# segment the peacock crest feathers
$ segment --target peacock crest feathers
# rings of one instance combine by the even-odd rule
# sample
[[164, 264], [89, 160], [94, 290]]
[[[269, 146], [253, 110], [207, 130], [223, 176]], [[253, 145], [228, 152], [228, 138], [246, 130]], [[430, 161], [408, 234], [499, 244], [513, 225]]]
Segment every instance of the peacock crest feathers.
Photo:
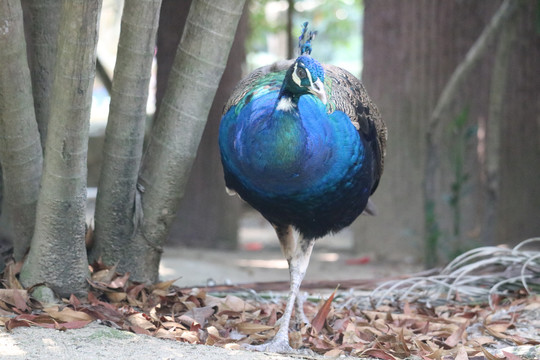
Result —
[[307, 21], [302, 24], [302, 32], [299, 38], [299, 44], [298, 44], [300, 52], [300, 56], [305, 54], [310, 55], [312, 50], [311, 43], [311, 42], [315, 37], [317, 35], [317, 31], [307, 31], [308, 27], [308, 23]]
[[[311, 57], [312, 47], [311, 42], [315, 37], [317, 35], [317, 31], [308, 31], [308, 23], [307, 21], [302, 24], [302, 31], [299, 40], [298, 44], [300, 55], [296, 60], [295, 64], [300, 64], [308, 70], [313, 82], [319, 79], [324, 83], [324, 70], [320, 63], [316, 60]], [[309, 85], [307, 79], [303, 79], [303, 85], [305, 86]]]

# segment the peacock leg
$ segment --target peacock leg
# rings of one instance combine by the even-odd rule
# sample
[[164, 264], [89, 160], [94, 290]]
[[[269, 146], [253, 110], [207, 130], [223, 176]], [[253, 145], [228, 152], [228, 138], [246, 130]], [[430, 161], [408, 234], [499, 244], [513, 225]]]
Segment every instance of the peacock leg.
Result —
[[295, 316], [297, 324], [303, 325], [304, 324], [310, 324], [309, 320], [305, 314], [303, 304], [304, 306], [305, 298], [307, 297], [301, 294], [297, 294], [296, 301]]
[[300, 287], [302, 281], [305, 275], [309, 262], [314, 243], [314, 240], [304, 240], [301, 236], [296, 240], [291, 226], [285, 227], [276, 227], [276, 231], [278, 235], [283, 253], [288, 261], [290, 276], [290, 290], [288, 300], [283, 314], [280, 320], [279, 329], [273, 339], [266, 343], [254, 346], [248, 346], [248, 348], [254, 350], [281, 353], [296, 352], [290, 346], [288, 337], [290, 321]]

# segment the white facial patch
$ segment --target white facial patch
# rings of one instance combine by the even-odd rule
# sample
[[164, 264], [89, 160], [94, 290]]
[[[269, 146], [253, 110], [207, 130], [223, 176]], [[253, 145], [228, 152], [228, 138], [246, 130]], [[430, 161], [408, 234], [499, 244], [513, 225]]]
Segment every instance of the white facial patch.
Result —
[[299, 86], [301, 86], [301, 80], [297, 74], [297, 67], [298, 63], [295, 63], [294, 66], [294, 70], [292, 74], [292, 78], [295, 83]]

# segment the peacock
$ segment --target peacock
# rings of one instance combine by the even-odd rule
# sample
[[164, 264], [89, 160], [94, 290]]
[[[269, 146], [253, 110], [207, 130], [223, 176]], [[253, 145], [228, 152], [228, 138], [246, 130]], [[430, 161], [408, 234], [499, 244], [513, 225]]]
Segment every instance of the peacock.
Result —
[[288, 262], [290, 277], [290, 293], [275, 337], [269, 342], [251, 347], [256, 350], [278, 352], [292, 352], [288, 337], [289, 326], [295, 303], [297, 321], [307, 322], [302, 302], [297, 295], [308, 266], [315, 240], [328, 234], [337, 232], [351, 224], [362, 213], [374, 214], [374, 208], [369, 199], [377, 188], [383, 170], [387, 132], [378, 110], [369, 97], [362, 83], [350, 73], [339, 67], [320, 63], [311, 56], [312, 42], [316, 32], [308, 31], [308, 22], [302, 24], [302, 32], [299, 41], [300, 56], [294, 60], [282, 61], [257, 69], [240, 81], [225, 105], [219, 131], [219, 144], [226, 186], [229, 194], [237, 194], [272, 224], [279, 240], [282, 252]]

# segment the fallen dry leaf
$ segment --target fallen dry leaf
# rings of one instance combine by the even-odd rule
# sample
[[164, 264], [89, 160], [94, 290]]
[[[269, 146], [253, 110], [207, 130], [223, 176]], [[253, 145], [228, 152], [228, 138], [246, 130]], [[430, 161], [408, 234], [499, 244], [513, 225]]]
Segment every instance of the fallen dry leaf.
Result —
[[175, 279], [158, 283], [155, 284], [149, 287], [151, 291], [158, 290], [163, 290], [163, 291], [167, 290], [171, 287], [173, 283], [180, 279], [181, 278], [176, 278], [178, 279]]
[[253, 305], [238, 297], [233, 295], [227, 295], [225, 299], [218, 306], [220, 312], [224, 310], [228, 310], [236, 312], [253, 311], [256, 309]]
[[147, 315], [145, 317], [145, 314], [141, 313], [136, 313], [127, 317], [126, 321], [131, 325], [129, 326], [133, 326], [146, 330], [156, 330], [156, 327], [152, 322], [148, 320]]
[[61, 322], [73, 322], [77, 321], [90, 322], [94, 320], [94, 318], [88, 314], [84, 312], [80, 311], [76, 311], [67, 307], [66, 307], [61, 310], [58, 309], [58, 307], [53, 307], [49, 308], [45, 308], [44, 311], [45, 312], [54, 319]]
[[4, 269], [3, 275], [3, 279], [5, 283], [7, 289], [23, 290], [24, 288], [20, 283], [16, 275], [19, 273], [22, 267], [22, 262], [8, 261]]
[[215, 311], [214, 307], [206, 306], [205, 307], [201, 307], [193, 308], [188, 311], [184, 314], [190, 317], [195, 321], [201, 324], [205, 324], [207, 323], [207, 319], [215, 313]]
[[385, 351], [384, 351], [380, 349], [375, 349], [371, 349], [363, 350], [362, 355], [365, 355], [374, 357], [385, 360], [397, 360], [396, 358]]
[[469, 360], [469, 357], [466, 351], [464, 346], [459, 346], [458, 349], [457, 353], [454, 360]]
[[248, 335], [259, 333], [273, 329], [274, 329], [274, 327], [261, 324], [252, 323], [244, 322], [245, 323], [240, 323], [236, 325], [236, 329], [241, 333]]
[[165, 339], [171, 340], [175, 340], [176, 337], [174, 333], [170, 331], [168, 331], [162, 328], [159, 328], [154, 334], [155, 337]]
[[109, 288], [114, 289], [124, 289], [128, 281], [130, 274], [131, 273], [127, 272], [122, 276], [119, 276], [113, 279], [108, 285]]
[[329, 357], [336, 358], [340, 356], [345, 354], [343, 350], [338, 348], [333, 348], [335, 349], [330, 350], [325, 353], [324, 354], [325, 357]]
[[109, 300], [113, 303], [119, 303], [126, 299], [127, 297], [127, 293], [123, 292], [105, 291], [105, 294]]
[[499, 360], [501, 359], [493, 355], [483, 347], [481, 347], [481, 350], [486, 358], [488, 359], [486, 360]]
[[[0, 301], [24, 312], [29, 310], [27, 303], [29, 296], [26, 290], [12, 289], [0, 289]], [[6, 310], [11, 310], [6, 306], [1, 306]]]
[[96, 283], [100, 283], [105, 285], [106, 286], [109, 284], [116, 275], [116, 265], [110, 268], [105, 268], [96, 272], [93, 273], [91, 277], [92, 281]]
[[337, 289], [337, 287], [334, 291], [325, 302], [315, 317], [311, 322], [311, 326], [316, 332], [320, 332], [324, 324], [329, 313], [331, 308], [331, 304], [335, 296]]
[[146, 335], [151, 336], [152, 334], [151, 332], [137, 325], [131, 324], [130, 325], [126, 325], [124, 329], [127, 330], [129, 330], [136, 334], [142, 335]]
[[445, 344], [449, 346], [449, 347], [453, 347], [460, 343], [463, 340], [465, 333], [466, 328], [470, 325], [468, 321], [462, 324], [461, 324], [459, 328], [454, 332], [445, 340]]
[[180, 336], [181, 339], [185, 340], [190, 343], [197, 343], [199, 342], [199, 338], [197, 332], [193, 331], [184, 331]]
[[502, 352], [503, 354], [506, 358], [506, 360], [522, 360], [524, 359], [520, 356], [507, 352], [503, 350]]
[[67, 329], [79, 329], [84, 327], [92, 322], [92, 320], [88, 320], [90, 321], [73, 321], [62, 323], [59, 324], [59, 325], [62, 330]]

